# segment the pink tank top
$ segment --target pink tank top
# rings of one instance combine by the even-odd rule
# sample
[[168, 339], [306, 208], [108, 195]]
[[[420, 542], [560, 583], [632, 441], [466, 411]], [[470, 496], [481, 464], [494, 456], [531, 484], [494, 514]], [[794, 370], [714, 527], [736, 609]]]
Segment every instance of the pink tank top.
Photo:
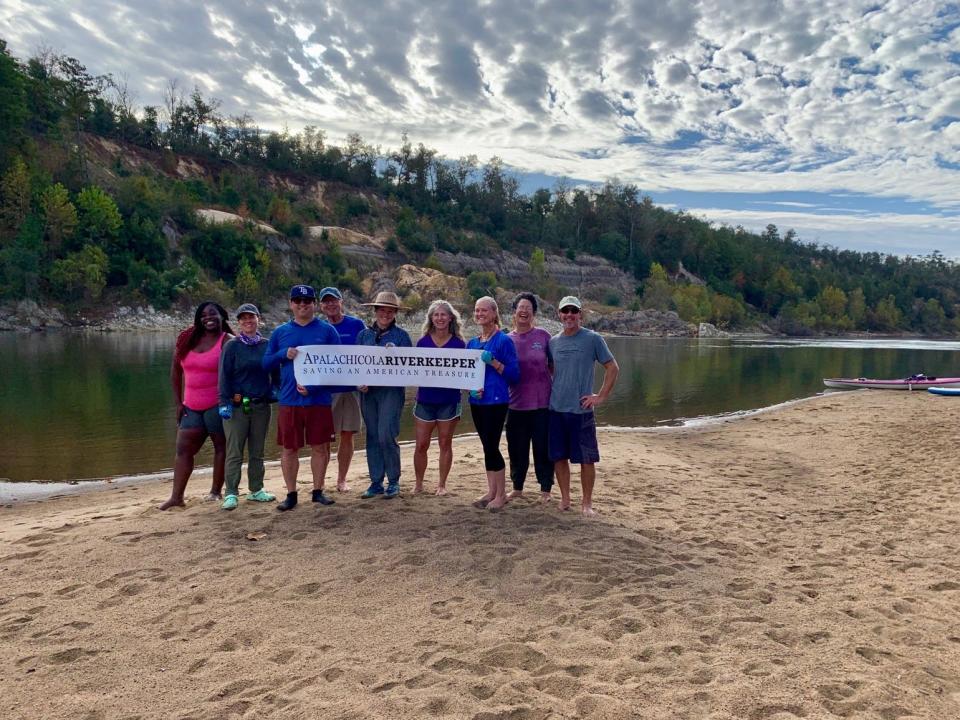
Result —
[[195, 411], [204, 411], [218, 404], [218, 369], [225, 335], [221, 337], [212, 348], [205, 352], [199, 353], [194, 350], [188, 352], [181, 362], [184, 375], [184, 392], [183, 401], [186, 406]]

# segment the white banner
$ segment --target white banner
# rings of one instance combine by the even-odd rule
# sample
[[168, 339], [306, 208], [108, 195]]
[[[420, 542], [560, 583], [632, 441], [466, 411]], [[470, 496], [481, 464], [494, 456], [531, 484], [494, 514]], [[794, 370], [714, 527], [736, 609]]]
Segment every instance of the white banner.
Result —
[[311, 345], [297, 347], [298, 353], [294, 360], [295, 378], [300, 385], [347, 385], [432, 387], [477, 390], [483, 388], [485, 365], [480, 359], [481, 351], [477, 350], [363, 346]]

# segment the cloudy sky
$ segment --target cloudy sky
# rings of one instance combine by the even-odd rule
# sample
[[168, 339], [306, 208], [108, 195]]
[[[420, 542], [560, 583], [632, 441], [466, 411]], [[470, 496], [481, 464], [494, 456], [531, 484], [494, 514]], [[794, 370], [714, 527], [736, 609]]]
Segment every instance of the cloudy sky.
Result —
[[355, 0], [248, 2], [233, 0], [38, 1], [0, 0], [0, 35], [22, 59], [45, 47], [77, 57], [94, 73], [125, 74], [141, 105], [158, 103], [169, 78], [220, 100], [224, 114], [249, 113], [264, 128], [319, 126], [336, 142], [355, 130], [373, 143], [396, 148], [402, 131], [451, 157], [496, 155], [524, 173], [524, 189], [551, 185], [557, 176], [592, 183], [612, 178], [635, 183], [656, 202], [724, 223], [760, 230], [768, 223], [797, 230], [801, 239], [861, 250], [920, 255], [936, 249], [960, 259], [960, 4], [945, 1], [775, 0]]

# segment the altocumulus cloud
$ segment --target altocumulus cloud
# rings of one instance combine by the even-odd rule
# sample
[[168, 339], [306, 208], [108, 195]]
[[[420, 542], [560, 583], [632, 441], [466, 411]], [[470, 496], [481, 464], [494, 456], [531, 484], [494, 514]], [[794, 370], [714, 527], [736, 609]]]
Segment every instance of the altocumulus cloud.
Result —
[[[928, 222], [952, 235], [960, 202], [956, 189], [960, 159], [960, 5], [934, 0], [789, 3], [775, 0], [492, 0], [278, 1], [269, 5], [221, 0], [199, 3], [174, 0], [92, 1], [88, 2], [0, 0], [0, 34], [22, 58], [45, 46], [80, 58], [93, 72], [127, 74], [141, 104], [157, 104], [169, 78], [221, 100], [225, 114], [249, 113], [264, 127], [319, 125], [335, 139], [355, 131], [374, 142], [395, 146], [402, 130], [448, 155], [499, 155], [509, 164], [527, 171], [596, 182], [615, 176], [654, 194], [679, 188], [704, 192], [839, 192], [920, 200], [935, 211]], [[899, 221], [877, 217], [902, 230]]]

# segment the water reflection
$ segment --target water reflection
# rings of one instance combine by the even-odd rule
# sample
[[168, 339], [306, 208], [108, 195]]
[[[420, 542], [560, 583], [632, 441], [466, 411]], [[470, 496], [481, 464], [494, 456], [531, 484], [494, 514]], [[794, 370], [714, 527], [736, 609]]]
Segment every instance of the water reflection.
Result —
[[[91, 334], [50, 332], [29, 334], [0, 333], [0, 401], [4, 442], [0, 446], [0, 477], [17, 480], [93, 478], [162, 470], [172, 465], [175, 422], [168, 377], [174, 334]], [[939, 376], [960, 375], [960, 367], [955, 360], [959, 342], [848, 340], [770, 341], [609, 338], [608, 342], [622, 369], [619, 383], [598, 416], [601, 424], [628, 426], [655, 426], [689, 418], [722, 414], [768, 406], [821, 392], [823, 376], [903, 377], [918, 372]], [[411, 391], [403, 417], [401, 439], [412, 440]], [[277, 458], [274, 429], [270, 429], [268, 453]], [[208, 448], [197, 459], [202, 465], [211, 462]], [[459, 427], [465, 433], [473, 429], [467, 416]]]

